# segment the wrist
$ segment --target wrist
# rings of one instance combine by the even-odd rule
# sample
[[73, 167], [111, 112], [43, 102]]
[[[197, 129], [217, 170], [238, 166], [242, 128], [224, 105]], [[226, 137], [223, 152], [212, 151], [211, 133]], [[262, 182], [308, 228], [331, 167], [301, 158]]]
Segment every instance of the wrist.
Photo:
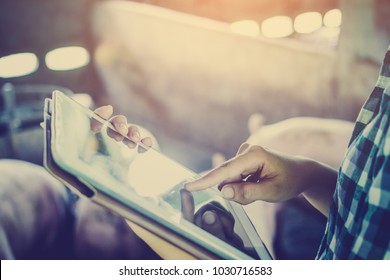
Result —
[[332, 200], [336, 185], [337, 181], [337, 171], [329, 166], [314, 160], [306, 159], [303, 167], [307, 175], [306, 177], [305, 188], [302, 193], [307, 200], [318, 210], [322, 213], [327, 216], [329, 212], [330, 205]]

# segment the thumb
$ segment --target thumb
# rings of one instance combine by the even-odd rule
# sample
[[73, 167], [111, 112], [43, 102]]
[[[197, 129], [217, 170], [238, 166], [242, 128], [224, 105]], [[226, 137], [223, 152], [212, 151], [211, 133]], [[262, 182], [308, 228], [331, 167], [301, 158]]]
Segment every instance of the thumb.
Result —
[[234, 201], [241, 204], [245, 205], [253, 202], [257, 200], [261, 200], [271, 202], [277, 201], [276, 193], [274, 184], [269, 180], [263, 180], [257, 183], [247, 182], [235, 183], [231, 183], [224, 185], [221, 191], [223, 197], [228, 200]]

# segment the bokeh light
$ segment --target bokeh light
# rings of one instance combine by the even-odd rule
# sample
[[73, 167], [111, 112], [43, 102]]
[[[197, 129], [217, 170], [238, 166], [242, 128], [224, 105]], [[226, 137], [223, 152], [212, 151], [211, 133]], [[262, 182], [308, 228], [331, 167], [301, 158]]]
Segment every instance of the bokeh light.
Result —
[[292, 20], [290, 17], [286, 16], [274, 16], [263, 21], [261, 27], [261, 31], [264, 36], [270, 38], [280, 38], [290, 36], [293, 32]]
[[64, 71], [77, 69], [82, 67], [88, 64], [90, 60], [90, 56], [88, 51], [85, 48], [77, 46], [71, 46], [69, 47], [64, 47], [55, 49], [47, 53], [45, 58], [45, 62], [48, 68], [55, 71]]
[[242, 21], [237, 21], [232, 23], [230, 26], [231, 31], [238, 34], [252, 37], [256, 37], [259, 36], [260, 32], [260, 28], [258, 23], [256, 21], [250, 20], [240, 20]]
[[300, 14], [295, 18], [294, 23], [294, 28], [295, 32], [303, 34], [311, 33], [315, 31], [320, 29], [322, 26], [322, 15], [318, 12], [306, 12], [301, 14]]
[[23, 76], [31, 74], [37, 70], [39, 66], [39, 62], [37, 57], [35, 54], [26, 52], [27, 53], [19, 53], [13, 54], [6, 56], [0, 58], [0, 78], [11, 78]]
[[342, 12], [338, 9], [331, 9], [333, 10], [329, 10], [324, 16], [323, 22], [326, 27], [340, 27], [342, 22]]

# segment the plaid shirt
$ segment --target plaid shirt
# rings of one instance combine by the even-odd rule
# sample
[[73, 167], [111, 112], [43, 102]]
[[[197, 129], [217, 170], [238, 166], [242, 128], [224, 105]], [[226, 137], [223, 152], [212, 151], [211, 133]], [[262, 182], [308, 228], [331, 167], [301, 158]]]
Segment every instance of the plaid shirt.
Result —
[[349, 147], [339, 171], [337, 184], [325, 234], [317, 256], [320, 259], [390, 259], [390, 133], [389, 129], [390, 123], [390, 47], [388, 48], [378, 81], [372, 93], [364, 105], [358, 117]]

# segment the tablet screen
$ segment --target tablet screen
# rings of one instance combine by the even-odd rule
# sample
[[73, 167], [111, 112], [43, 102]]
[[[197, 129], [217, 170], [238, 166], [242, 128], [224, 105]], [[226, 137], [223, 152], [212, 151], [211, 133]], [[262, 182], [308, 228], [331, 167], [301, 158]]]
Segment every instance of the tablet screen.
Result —
[[54, 159], [62, 168], [94, 186], [97, 190], [113, 198], [141, 214], [152, 222], [158, 223], [192, 242], [200, 244], [206, 249], [216, 253], [222, 258], [233, 259], [245, 259], [249, 258], [262, 259], [270, 259], [264, 246], [240, 205], [224, 200], [216, 189], [211, 189], [194, 193], [184, 190], [183, 185], [186, 181], [196, 178], [196, 174], [157, 150], [133, 142], [127, 138], [115, 139], [111, 136], [115, 133], [113, 125], [58, 91], [53, 96], [54, 103], [53, 112], [53, 134], [51, 146]]

